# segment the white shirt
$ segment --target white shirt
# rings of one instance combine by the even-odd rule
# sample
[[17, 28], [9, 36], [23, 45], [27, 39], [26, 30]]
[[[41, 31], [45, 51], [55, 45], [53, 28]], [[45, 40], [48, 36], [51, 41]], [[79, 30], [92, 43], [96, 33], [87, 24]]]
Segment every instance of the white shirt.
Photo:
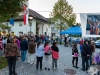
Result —
[[4, 44], [7, 44], [7, 40], [5, 39], [6, 40], [2, 40], [3, 45]]

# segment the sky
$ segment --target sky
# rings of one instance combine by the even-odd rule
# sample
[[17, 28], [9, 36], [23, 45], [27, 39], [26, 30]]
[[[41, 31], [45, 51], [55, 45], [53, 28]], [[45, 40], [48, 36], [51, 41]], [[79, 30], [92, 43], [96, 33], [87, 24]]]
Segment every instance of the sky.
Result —
[[[73, 9], [73, 13], [76, 13], [77, 17], [77, 20], [75, 21], [80, 22], [80, 15], [78, 14], [83, 13], [100, 13], [100, 0], [67, 0], [70, 5], [73, 5], [71, 6], [75, 9]], [[35, 11], [47, 18], [49, 18], [50, 11], [51, 13], [54, 5], [58, 0], [29, 0], [29, 8], [30, 8]]]

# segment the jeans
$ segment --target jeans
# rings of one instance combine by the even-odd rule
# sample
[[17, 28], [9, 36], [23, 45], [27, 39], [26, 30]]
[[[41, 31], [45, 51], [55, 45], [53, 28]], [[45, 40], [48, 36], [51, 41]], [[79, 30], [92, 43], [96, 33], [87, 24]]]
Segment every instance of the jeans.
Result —
[[25, 62], [26, 58], [27, 50], [23, 50], [22, 52], [21, 50], [21, 58], [22, 62]]
[[52, 68], [55, 68], [53, 67], [57, 68], [57, 59], [52, 58]]
[[93, 65], [92, 64], [92, 55], [90, 55], [89, 58], [89, 66]]
[[[85, 56], [82, 56], [82, 69], [85, 70], [83, 71], [88, 70], [89, 65], [88, 62], [89, 57]], [[86, 68], [85, 66], [86, 63]]]
[[78, 61], [78, 57], [73, 57], [72, 63], [74, 67], [74, 62], [76, 59], [76, 63], [75, 65], [77, 68]]
[[43, 57], [37, 57], [36, 69], [38, 70], [38, 66], [40, 62], [40, 68], [42, 71], [42, 63]]
[[16, 60], [16, 56], [11, 56], [13, 57], [9, 56], [7, 58], [9, 70], [9, 75], [13, 75], [11, 74], [15, 75], [16, 73], [15, 72]]

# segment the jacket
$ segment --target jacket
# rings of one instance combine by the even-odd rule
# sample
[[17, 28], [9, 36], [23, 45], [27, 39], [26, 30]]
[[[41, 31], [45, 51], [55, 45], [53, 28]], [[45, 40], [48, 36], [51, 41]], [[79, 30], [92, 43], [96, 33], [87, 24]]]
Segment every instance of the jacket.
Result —
[[23, 51], [29, 50], [28, 49], [28, 42], [25, 40], [21, 42], [20, 45], [21, 48], [19, 48]]
[[8, 43], [6, 46], [5, 50], [5, 54], [6, 58], [8, 56], [20, 56], [20, 55], [17, 44], [15, 43]]
[[52, 51], [52, 58], [57, 59], [59, 58], [59, 51], [58, 47], [54, 46], [51, 47]]
[[50, 50], [52, 53], [51, 47], [49, 46], [45, 46], [44, 49], [45, 55], [49, 55], [51, 54], [48, 54], [48, 50]]
[[43, 57], [44, 55], [44, 47], [43, 46], [39, 46], [36, 51], [36, 56], [39, 57]]
[[96, 64], [99, 63], [100, 63], [100, 55], [97, 53], [94, 59]]
[[28, 51], [30, 54], [34, 54], [35, 53], [36, 43], [35, 45], [34, 41], [30, 41], [32, 42], [29, 42], [28, 47]]
[[87, 56], [89, 54], [90, 56], [91, 52], [89, 47], [86, 43], [85, 45], [84, 43], [82, 53], [83, 56]]
[[16, 42], [18, 46], [19, 50], [20, 48], [20, 41], [18, 40], [16, 40]]
[[74, 57], [78, 57], [78, 53], [79, 55], [78, 50], [77, 48], [76, 48], [72, 48], [72, 54]]

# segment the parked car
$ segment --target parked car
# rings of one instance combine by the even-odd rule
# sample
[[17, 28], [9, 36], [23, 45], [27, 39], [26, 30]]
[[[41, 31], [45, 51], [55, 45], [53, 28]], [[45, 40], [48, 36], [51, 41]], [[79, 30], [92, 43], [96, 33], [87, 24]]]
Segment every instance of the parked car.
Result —
[[81, 40], [80, 38], [75, 38], [71, 41], [74, 41], [79, 44]]
[[95, 43], [95, 45], [96, 47], [100, 48], [100, 40], [97, 40]]

